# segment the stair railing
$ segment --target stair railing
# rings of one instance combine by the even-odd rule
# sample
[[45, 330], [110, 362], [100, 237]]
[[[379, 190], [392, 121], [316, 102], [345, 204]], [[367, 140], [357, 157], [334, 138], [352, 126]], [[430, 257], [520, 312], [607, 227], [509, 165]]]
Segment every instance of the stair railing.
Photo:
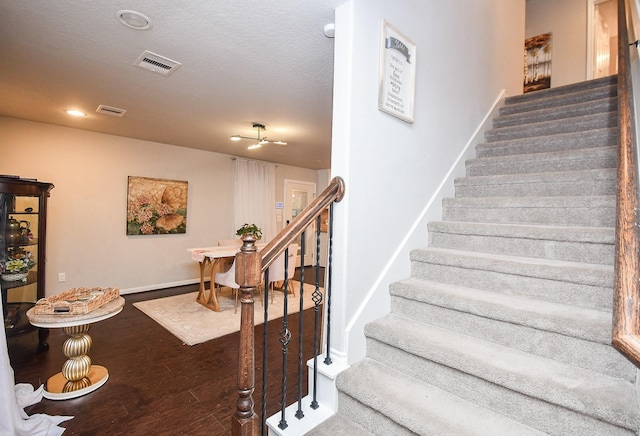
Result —
[[[317, 253], [319, 253], [321, 216], [325, 210], [329, 209], [329, 261], [327, 265], [329, 277], [325, 287], [326, 300], [324, 304], [325, 311], [330, 314], [331, 270], [331, 250], [333, 227], [333, 204], [342, 200], [345, 192], [345, 185], [341, 178], [337, 177], [332, 179], [328, 186], [323, 192], [271, 241], [259, 253], [255, 245], [256, 241], [254, 235], [245, 235], [240, 252], [236, 256], [236, 283], [240, 286], [241, 300], [240, 344], [238, 362], [238, 398], [236, 404], [236, 411], [232, 419], [232, 434], [236, 436], [266, 434], [265, 424], [266, 420], [265, 397], [265, 380], [263, 380], [263, 405], [262, 418], [255, 413], [253, 395], [255, 383], [254, 293], [261, 283], [264, 274], [265, 292], [268, 288], [268, 268], [281, 254], [285, 252], [285, 275], [284, 296], [286, 306], [288, 246], [302, 235], [301, 241], [304, 241], [304, 231], [311, 226], [317, 223]], [[318, 297], [315, 291], [313, 297], [316, 315], [314, 342], [315, 346], [314, 359], [318, 356], [318, 308], [322, 300], [322, 293]], [[285, 315], [281, 340], [283, 347], [283, 360], [286, 360], [289, 334]], [[287, 428], [284, 419], [286, 377], [286, 361], [283, 367], [282, 419], [278, 427]], [[316, 256], [316, 292], [320, 272], [319, 256]], [[324, 363], [330, 364], [329, 345], [327, 342], [327, 355]], [[264, 297], [265, 306], [269, 303], [266, 291]], [[330, 328], [330, 319], [326, 319], [327, 329]], [[304, 257], [304, 242], [300, 255]], [[327, 341], [330, 336], [329, 329], [326, 333]], [[265, 318], [265, 333], [268, 326]], [[302, 413], [299, 406], [297, 416]], [[263, 357], [263, 370], [266, 364]], [[301, 397], [300, 392], [298, 398], [299, 404]], [[318, 366], [314, 365], [315, 372]]]
[[619, 139], [616, 212], [614, 275], [614, 289], [612, 345], [633, 363], [640, 368], [640, 266], [639, 262], [640, 240], [638, 229], [638, 163], [634, 103], [631, 76], [631, 67], [626, 7], [625, 0], [618, 0], [618, 26], [619, 30], [618, 43], [618, 95]]

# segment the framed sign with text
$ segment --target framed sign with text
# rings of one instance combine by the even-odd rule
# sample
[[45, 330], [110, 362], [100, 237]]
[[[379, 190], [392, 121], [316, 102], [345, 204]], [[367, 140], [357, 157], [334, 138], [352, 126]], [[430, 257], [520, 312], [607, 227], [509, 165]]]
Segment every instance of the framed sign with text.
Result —
[[408, 123], [414, 123], [414, 105], [416, 62], [416, 46], [413, 42], [384, 20], [382, 24], [381, 53], [379, 78], [380, 82], [378, 104], [379, 110], [386, 112]]

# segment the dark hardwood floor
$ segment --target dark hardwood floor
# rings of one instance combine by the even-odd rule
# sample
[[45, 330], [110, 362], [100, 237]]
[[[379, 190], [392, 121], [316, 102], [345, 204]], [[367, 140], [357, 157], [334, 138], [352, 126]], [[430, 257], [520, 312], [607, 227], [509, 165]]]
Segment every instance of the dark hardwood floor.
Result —
[[[39, 403], [25, 409], [27, 414], [74, 415], [73, 419], [60, 425], [66, 428], [65, 434], [108, 435], [206, 435], [230, 434], [231, 418], [235, 411], [237, 396], [237, 368], [239, 332], [193, 346], [188, 346], [133, 306], [133, 302], [198, 290], [197, 285], [124, 295], [126, 302], [123, 312], [114, 317], [92, 325], [89, 332], [94, 342], [89, 354], [93, 363], [108, 367], [109, 379], [106, 384], [94, 392], [75, 399], [58, 401], [44, 399]], [[49, 351], [37, 353], [37, 332], [9, 339], [8, 345], [10, 358], [15, 374], [16, 383], [30, 383], [36, 388], [60, 370], [66, 358], [62, 353], [62, 344], [66, 337], [62, 329], [51, 329], [49, 339]], [[269, 416], [279, 411], [282, 353], [278, 335], [282, 327], [282, 319], [269, 321], [267, 405]], [[297, 389], [297, 366], [298, 314], [288, 317], [293, 340], [288, 358], [288, 378], [287, 403], [295, 402]], [[313, 356], [313, 308], [304, 312], [304, 371], [302, 378], [305, 393], [307, 382], [306, 361]], [[261, 413], [262, 357], [262, 342], [263, 326], [256, 326], [256, 387], [254, 395], [256, 413]]]

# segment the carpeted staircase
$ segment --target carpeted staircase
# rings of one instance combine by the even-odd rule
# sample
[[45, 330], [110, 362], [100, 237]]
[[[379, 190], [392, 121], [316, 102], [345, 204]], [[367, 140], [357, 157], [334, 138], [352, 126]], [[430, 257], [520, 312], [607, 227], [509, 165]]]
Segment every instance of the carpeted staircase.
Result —
[[412, 277], [391, 285], [391, 314], [366, 326], [367, 358], [338, 375], [339, 412], [311, 434], [388, 435], [410, 434], [457, 435], [520, 435], [543, 434], [570, 435], [635, 435], [640, 427], [640, 416], [635, 386], [637, 369], [610, 346], [613, 273], [617, 123], [616, 76], [509, 98], [482, 144], [477, 145], [477, 158], [467, 161], [467, 177], [455, 180], [456, 197], [443, 201], [443, 221], [429, 223], [429, 247], [411, 252]]

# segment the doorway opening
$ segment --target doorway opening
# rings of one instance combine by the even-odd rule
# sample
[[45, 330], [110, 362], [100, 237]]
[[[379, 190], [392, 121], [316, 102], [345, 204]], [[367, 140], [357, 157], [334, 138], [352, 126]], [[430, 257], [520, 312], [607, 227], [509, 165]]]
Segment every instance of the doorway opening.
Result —
[[614, 0], [590, 0], [588, 14], [588, 26], [587, 39], [588, 43], [587, 62], [587, 79], [594, 79], [611, 75], [617, 74], [618, 64], [617, 66], [618, 51], [617, 38], [618, 34], [617, 11], [617, 2]]
[[[316, 193], [316, 183], [285, 179], [284, 184], [285, 193], [284, 198], [284, 215], [285, 225], [287, 225], [315, 199]], [[305, 266], [315, 264], [315, 224], [307, 228], [305, 235]], [[296, 267], [304, 266], [300, 264], [300, 255], [296, 252]], [[301, 247], [301, 236], [294, 241]]]

